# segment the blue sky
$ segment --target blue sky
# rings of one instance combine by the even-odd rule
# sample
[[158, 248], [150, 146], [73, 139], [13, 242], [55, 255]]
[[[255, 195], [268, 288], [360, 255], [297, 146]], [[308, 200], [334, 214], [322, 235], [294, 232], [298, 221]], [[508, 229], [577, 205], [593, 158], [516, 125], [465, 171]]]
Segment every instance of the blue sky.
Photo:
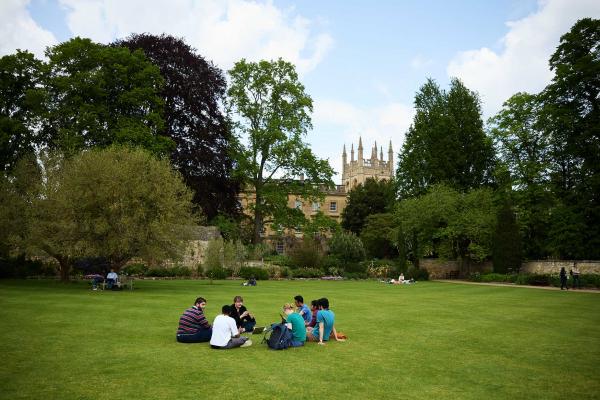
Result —
[[600, 18], [600, 2], [589, 0], [360, 1], [356, 0], [322, 1], [168, 0], [0, 0], [0, 55], [11, 53], [17, 48], [26, 48], [42, 57], [45, 47], [78, 35], [102, 42], [108, 42], [133, 32], [167, 33], [182, 37], [203, 55], [225, 71], [242, 56], [251, 60], [282, 57], [296, 63], [307, 90], [314, 100], [313, 129], [306, 138], [319, 157], [328, 158], [336, 171], [341, 172], [341, 145], [356, 144], [360, 135], [367, 150], [375, 141], [387, 151], [387, 143], [392, 140], [397, 155], [413, 116], [412, 104], [415, 92], [431, 76], [446, 88], [451, 76], [457, 76], [480, 95], [485, 119], [498, 111], [503, 101], [518, 91], [540, 91], [552, 77], [546, 63], [559, 39], [577, 19], [584, 17]]

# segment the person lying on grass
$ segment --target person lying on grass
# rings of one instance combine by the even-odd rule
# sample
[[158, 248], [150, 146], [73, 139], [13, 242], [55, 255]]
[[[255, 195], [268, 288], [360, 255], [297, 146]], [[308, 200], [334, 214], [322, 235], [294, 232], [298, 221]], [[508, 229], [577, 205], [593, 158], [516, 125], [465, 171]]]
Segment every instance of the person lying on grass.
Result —
[[337, 333], [334, 326], [335, 318], [333, 311], [329, 310], [329, 302], [327, 298], [322, 298], [317, 301], [319, 309], [317, 313], [317, 323], [314, 328], [307, 328], [307, 337], [308, 341], [316, 342], [320, 345], [324, 345], [326, 341], [328, 341], [332, 332], [335, 341], [344, 341], [344, 339], [340, 339], [337, 337]]

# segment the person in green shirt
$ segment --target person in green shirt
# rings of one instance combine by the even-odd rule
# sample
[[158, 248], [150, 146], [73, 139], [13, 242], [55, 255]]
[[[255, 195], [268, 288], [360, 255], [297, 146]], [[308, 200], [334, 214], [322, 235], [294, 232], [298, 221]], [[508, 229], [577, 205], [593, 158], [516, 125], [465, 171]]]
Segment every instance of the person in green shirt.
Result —
[[306, 340], [306, 330], [303, 318], [300, 314], [294, 312], [294, 307], [288, 303], [284, 305], [283, 310], [286, 315], [286, 323], [287, 327], [291, 330], [292, 334], [292, 338], [291, 347], [298, 347], [303, 346]]

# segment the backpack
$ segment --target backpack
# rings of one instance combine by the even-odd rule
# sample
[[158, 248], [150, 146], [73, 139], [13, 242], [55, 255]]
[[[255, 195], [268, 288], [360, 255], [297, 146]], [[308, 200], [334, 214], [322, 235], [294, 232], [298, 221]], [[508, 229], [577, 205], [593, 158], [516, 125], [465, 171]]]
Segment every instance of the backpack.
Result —
[[267, 345], [270, 349], [279, 350], [286, 349], [291, 346], [292, 337], [292, 333], [290, 329], [283, 323], [273, 323], [269, 331], [270, 335], [267, 340], [266, 333], [262, 341], [267, 343]]

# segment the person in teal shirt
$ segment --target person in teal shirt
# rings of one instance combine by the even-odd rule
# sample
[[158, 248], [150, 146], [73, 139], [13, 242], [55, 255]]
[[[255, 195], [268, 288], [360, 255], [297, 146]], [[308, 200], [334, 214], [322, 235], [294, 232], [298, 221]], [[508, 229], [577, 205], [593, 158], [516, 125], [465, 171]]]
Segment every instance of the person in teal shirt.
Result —
[[292, 333], [292, 340], [291, 347], [298, 347], [303, 346], [306, 340], [306, 329], [303, 318], [300, 314], [294, 312], [293, 306], [289, 303], [284, 305], [283, 310], [286, 315], [286, 324]]
[[319, 311], [317, 313], [317, 323], [313, 329], [308, 333], [308, 340], [317, 342], [322, 345], [328, 340], [332, 332], [336, 342], [338, 339], [334, 324], [335, 320], [335, 315], [329, 308], [329, 302], [327, 298], [323, 298], [318, 300]]

